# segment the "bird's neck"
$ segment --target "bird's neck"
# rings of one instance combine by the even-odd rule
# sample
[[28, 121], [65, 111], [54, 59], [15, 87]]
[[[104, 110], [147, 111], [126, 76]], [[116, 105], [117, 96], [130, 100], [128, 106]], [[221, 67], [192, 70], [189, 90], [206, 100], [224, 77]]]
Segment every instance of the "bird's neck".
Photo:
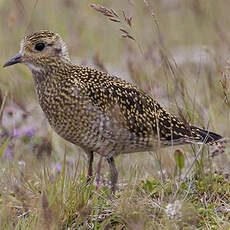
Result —
[[58, 81], [64, 79], [68, 74], [71, 70], [73, 65], [70, 60], [64, 59], [66, 60], [57, 60], [54, 62], [55, 61], [46, 62], [46, 65], [35, 66], [31, 64], [29, 64], [27, 65], [31, 71], [35, 82], [35, 85], [39, 85], [45, 82], [53, 81]]

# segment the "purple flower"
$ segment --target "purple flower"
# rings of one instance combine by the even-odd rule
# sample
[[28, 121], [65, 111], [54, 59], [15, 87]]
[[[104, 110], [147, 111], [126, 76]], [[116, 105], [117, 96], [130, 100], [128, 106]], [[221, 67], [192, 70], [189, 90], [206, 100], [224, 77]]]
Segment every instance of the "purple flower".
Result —
[[62, 162], [58, 162], [60, 163], [51, 163], [51, 168], [56, 170], [58, 170], [56, 171], [60, 173], [62, 170]]
[[19, 129], [15, 129], [11, 130], [9, 134], [11, 138], [17, 137], [21, 135], [21, 133]]
[[13, 159], [14, 157], [14, 146], [12, 145], [9, 146], [8, 145], [4, 151], [4, 157], [8, 159]]
[[31, 127], [33, 128], [30, 128], [24, 131], [24, 135], [27, 135], [25, 136], [31, 137], [35, 135], [35, 128]]
[[56, 167], [57, 171], [60, 172], [62, 171], [62, 163], [61, 162], [57, 164]]

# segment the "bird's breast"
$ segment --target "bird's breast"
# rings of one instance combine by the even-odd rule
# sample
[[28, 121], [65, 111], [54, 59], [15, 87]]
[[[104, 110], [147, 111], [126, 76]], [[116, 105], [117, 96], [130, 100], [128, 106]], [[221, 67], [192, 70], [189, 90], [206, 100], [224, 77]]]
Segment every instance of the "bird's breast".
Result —
[[137, 137], [135, 133], [132, 133], [126, 128], [122, 124], [116, 116], [112, 119], [108, 114], [102, 111], [95, 105], [91, 102], [89, 96], [83, 92], [80, 87], [72, 86], [73, 85], [67, 87], [57, 84], [46, 82], [46, 84], [37, 85], [36, 90], [37, 96], [42, 109], [52, 128], [62, 137], [68, 141], [78, 145], [84, 149], [88, 149], [99, 153], [102, 155], [106, 155], [113, 152], [120, 153], [134, 152], [143, 149], [151, 147], [151, 142], [150, 138], [144, 138]]

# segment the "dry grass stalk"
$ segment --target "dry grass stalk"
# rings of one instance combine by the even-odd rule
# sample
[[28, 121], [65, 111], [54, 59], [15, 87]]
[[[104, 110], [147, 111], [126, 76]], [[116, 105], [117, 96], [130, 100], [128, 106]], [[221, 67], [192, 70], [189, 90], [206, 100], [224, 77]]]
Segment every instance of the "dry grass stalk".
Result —
[[100, 5], [92, 4], [89, 5], [97, 11], [101, 13], [105, 16], [109, 18], [109, 20], [116, 22], [120, 22], [118, 14], [112, 9], [107, 8]]
[[136, 40], [133, 35], [129, 34], [131, 33], [129, 32], [123, 28], [123, 26], [128, 26], [130, 29], [132, 26], [132, 17], [128, 17], [125, 12], [126, 11], [122, 10], [122, 16], [119, 16], [117, 12], [114, 10], [110, 8], [107, 8], [103, 6], [94, 4], [90, 4], [91, 7], [100, 13], [101, 13], [111, 21], [114, 22], [121, 24], [122, 27], [120, 29], [121, 33], [122, 31], [121, 35], [122, 37], [131, 39], [132, 40], [136, 41]]
[[228, 98], [229, 91], [230, 85], [229, 87], [230, 71], [230, 59], [227, 60], [227, 65], [226, 63], [225, 69], [222, 74], [223, 78], [220, 81], [221, 86], [223, 91], [224, 98], [224, 102], [228, 105], [230, 105], [230, 102]]
[[51, 208], [50, 208], [47, 196], [44, 192], [42, 195], [42, 209], [43, 213], [42, 211], [43, 223], [45, 227], [46, 225], [46, 229], [49, 230], [53, 229], [52, 226], [53, 219], [52, 212]]
[[3, 112], [6, 102], [8, 94], [8, 92], [5, 93], [3, 97], [2, 92], [0, 89], [0, 125], [2, 122], [2, 118]]
[[130, 17], [127, 17], [124, 10], [122, 10], [123, 17], [124, 19], [128, 26], [129, 25], [131, 28], [132, 26], [132, 19], [134, 18]]

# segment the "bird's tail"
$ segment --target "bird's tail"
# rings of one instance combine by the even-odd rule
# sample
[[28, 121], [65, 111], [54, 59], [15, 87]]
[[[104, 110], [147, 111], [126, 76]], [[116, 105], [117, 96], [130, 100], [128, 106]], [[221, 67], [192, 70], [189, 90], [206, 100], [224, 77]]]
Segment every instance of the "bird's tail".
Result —
[[193, 126], [191, 126], [191, 130], [195, 135], [194, 140], [195, 142], [199, 142], [211, 145], [215, 145], [215, 143], [217, 143], [223, 139], [224, 138], [220, 135], [210, 131], [206, 130]]

